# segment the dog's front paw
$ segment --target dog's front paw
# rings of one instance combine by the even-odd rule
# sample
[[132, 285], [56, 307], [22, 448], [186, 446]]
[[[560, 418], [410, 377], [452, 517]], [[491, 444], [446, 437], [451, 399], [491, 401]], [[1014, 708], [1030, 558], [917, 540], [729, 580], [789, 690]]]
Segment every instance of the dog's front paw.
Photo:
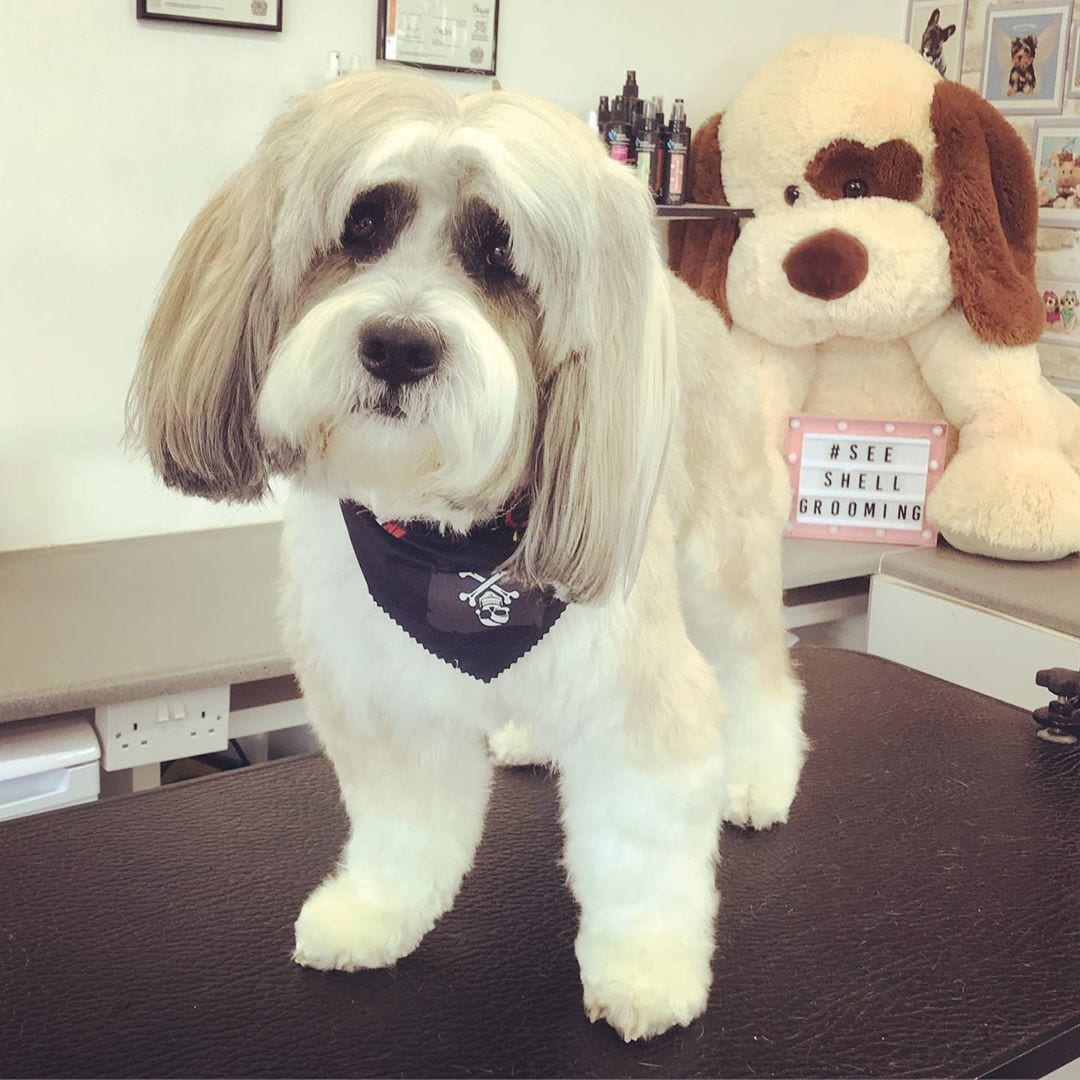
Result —
[[1059, 559], [1080, 549], [1080, 479], [1062, 452], [1010, 440], [989, 441], [959, 452], [949, 464], [927, 503], [928, 515], [953, 547], [974, 554], [1012, 560], [1039, 561]]
[[769, 776], [761, 776], [749, 782], [728, 782], [723, 820], [738, 827], [765, 830], [775, 825], [786, 823], [797, 791], [797, 776], [773, 774]]
[[676, 1026], [686, 1027], [705, 1010], [711, 981], [711, 940], [681, 940], [675, 935], [661, 931], [618, 934], [583, 933], [578, 936], [576, 948], [584, 991], [584, 1007], [590, 1022], [605, 1020], [626, 1042], [656, 1036]]
[[384, 902], [360, 882], [346, 875], [326, 879], [306, 900], [296, 921], [294, 960], [301, 965], [322, 970], [354, 971], [365, 968], [380, 968], [390, 966], [413, 951], [434, 924], [434, 918], [425, 918], [414, 910], [405, 910], [400, 905]]
[[723, 820], [740, 827], [764, 830], [786, 822], [795, 797], [808, 746], [799, 721], [799, 698], [794, 698], [792, 702], [762, 710], [760, 717], [742, 725], [729, 735], [726, 745], [726, 784]]

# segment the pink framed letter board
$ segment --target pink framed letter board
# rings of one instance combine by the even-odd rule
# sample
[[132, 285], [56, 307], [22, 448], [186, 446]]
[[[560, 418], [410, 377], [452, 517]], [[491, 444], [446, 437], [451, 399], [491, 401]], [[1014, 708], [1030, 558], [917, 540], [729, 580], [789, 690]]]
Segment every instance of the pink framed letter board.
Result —
[[798, 415], [789, 420], [786, 455], [794, 497], [785, 534], [790, 536], [932, 547], [937, 541], [937, 530], [925, 517], [925, 502], [944, 469], [948, 425], [943, 421], [925, 422], [845, 419]]

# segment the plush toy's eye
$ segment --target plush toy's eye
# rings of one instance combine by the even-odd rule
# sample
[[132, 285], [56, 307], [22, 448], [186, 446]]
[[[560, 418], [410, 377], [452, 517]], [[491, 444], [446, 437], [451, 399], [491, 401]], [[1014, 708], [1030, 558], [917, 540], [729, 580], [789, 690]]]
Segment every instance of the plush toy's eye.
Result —
[[800, 198], [801, 193], [799, 188], [793, 184], [785, 188], [784, 197], [788, 205], [794, 205], [796, 201]]
[[843, 187], [843, 198], [859, 198], [866, 197], [870, 194], [868, 182], [860, 178], [853, 178], [846, 181]]

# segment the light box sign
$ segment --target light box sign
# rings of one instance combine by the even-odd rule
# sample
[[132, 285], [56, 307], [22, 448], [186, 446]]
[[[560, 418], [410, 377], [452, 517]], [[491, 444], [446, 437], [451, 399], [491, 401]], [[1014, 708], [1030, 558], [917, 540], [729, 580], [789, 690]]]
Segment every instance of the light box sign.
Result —
[[925, 502], [944, 468], [948, 426], [944, 421], [926, 422], [844, 419], [799, 415], [789, 420], [786, 454], [794, 496], [786, 535], [823, 539], [931, 546], [937, 543], [937, 529], [926, 519]]

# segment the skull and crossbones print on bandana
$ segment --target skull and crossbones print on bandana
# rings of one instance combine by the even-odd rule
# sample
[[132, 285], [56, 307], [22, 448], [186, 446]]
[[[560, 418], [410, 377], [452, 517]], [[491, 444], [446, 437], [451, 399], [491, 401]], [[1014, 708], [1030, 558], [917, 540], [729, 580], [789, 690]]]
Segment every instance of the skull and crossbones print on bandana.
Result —
[[512, 581], [497, 569], [513, 553], [525, 525], [515, 521], [513, 511], [462, 536], [442, 534], [436, 527], [420, 522], [379, 522], [368, 509], [346, 500], [340, 506], [355, 555], [371, 596], [380, 609], [423, 648], [456, 669], [483, 682], [490, 682], [539, 643], [567, 607], [551, 590], [528, 589]]

